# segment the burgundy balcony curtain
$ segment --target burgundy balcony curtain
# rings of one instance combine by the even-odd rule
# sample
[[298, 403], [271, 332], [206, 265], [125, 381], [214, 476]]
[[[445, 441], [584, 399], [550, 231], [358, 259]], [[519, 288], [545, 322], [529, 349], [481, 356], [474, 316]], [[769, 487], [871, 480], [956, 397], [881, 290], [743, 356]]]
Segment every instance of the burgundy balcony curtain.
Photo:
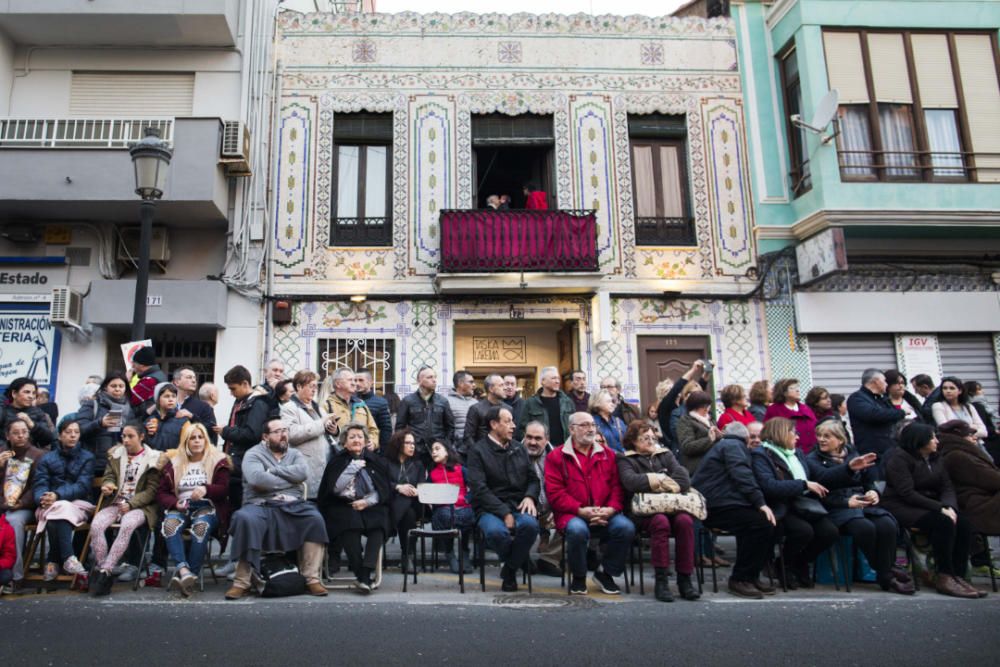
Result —
[[528, 211], [524, 210], [447, 210], [440, 213], [443, 272], [542, 271], [595, 271], [597, 267], [596, 238], [596, 221], [593, 212], [571, 212], [555, 210]]

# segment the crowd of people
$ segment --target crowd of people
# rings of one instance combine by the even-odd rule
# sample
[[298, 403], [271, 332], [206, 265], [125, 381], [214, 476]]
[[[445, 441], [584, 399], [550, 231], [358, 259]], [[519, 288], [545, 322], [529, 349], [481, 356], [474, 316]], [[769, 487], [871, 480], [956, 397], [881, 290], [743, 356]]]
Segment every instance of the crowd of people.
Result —
[[[898, 548], [910, 539], [926, 539], [931, 556], [920, 575], [941, 594], [971, 599], [986, 596], [969, 581], [970, 560], [978, 575], [992, 572], [987, 538], [1000, 534], [1000, 479], [997, 417], [978, 383], [945, 376], [936, 388], [926, 375], [908, 380], [895, 369], [865, 369], [859, 389], [847, 397], [813, 386], [803, 401], [797, 379], [721, 387], [718, 411], [705, 362], [698, 361], [676, 381], [663, 380], [645, 413], [624, 399], [620, 380], [605, 377], [592, 394], [581, 370], [564, 379], [554, 366], [541, 369], [538, 392], [521, 398], [516, 376], [487, 375], [479, 399], [471, 372], [457, 371], [447, 394], [439, 392], [436, 370], [420, 367], [415, 391], [401, 398], [377, 394], [370, 370], [334, 369], [325, 380], [307, 369], [286, 377], [282, 362], [268, 362], [260, 385], [243, 365], [231, 368], [223, 378], [234, 402], [225, 423], [216, 423], [217, 389], [186, 366], [164, 373], [149, 347], [136, 352], [130, 370], [87, 379], [76, 410], [61, 417], [33, 380], [21, 377], [8, 385], [1, 413], [0, 582], [9, 593], [22, 590], [33, 554], [26, 553], [26, 534], [47, 536], [42, 579], [84, 575], [92, 595], [108, 595], [114, 581], [134, 581], [148, 543], [158, 567], [174, 562], [168, 588], [184, 597], [193, 596], [213, 538], [227, 546], [232, 582], [224, 597], [237, 600], [271, 584], [269, 558], [294, 554], [302, 592], [325, 596], [324, 575], [339, 571], [343, 554], [358, 592], [373, 592], [387, 541], [398, 536], [403, 572], [415, 568], [407, 534], [423, 523], [461, 531], [457, 543], [440, 544], [451, 572], [473, 571], [472, 541], [477, 530], [500, 563], [501, 590], [514, 592], [522, 570], [568, 579], [569, 594], [586, 595], [592, 586], [615, 595], [638, 533], [648, 540], [656, 600], [699, 600], [694, 574], [698, 566], [731, 567], [727, 591], [753, 600], [776, 594], [775, 577], [792, 589], [814, 587], [817, 559], [848, 536], [884, 591], [910, 596], [916, 590], [912, 572], [897, 559]], [[453, 505], [423, 506], [418, 487], [427, 483], [459, 486]], [[734, 563], [715, 542], [720, 535], [735, 536]], [[84, 563], [79, 537], [89, 531], [90, 554]]]

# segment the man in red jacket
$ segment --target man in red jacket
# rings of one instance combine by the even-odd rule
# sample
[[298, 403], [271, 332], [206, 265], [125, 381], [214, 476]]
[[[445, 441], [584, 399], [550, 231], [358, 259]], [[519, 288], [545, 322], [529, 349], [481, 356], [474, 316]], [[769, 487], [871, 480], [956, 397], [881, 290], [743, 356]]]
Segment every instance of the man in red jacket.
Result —
[[564, 534], [566, 557], [571, 573], [570, 594], [586, 595], [587, 550], [591, 535], [598, 536], [607, 547], [603, 562], [594, 573], [594, 580], [605, 594], [619, 594], [619, 589], [613, 578], [624, 573], [626, 558], [635, 533], [634, 524], [622, 514], [624, 507], [624, 492], [620, 483], [614, 452], [596, 443], [596, 425], [591, 414], [578, 411], [569, 417], [570, 440], [550, 453], [545, 462], [545, 492], [555, 517], [556, 529]]

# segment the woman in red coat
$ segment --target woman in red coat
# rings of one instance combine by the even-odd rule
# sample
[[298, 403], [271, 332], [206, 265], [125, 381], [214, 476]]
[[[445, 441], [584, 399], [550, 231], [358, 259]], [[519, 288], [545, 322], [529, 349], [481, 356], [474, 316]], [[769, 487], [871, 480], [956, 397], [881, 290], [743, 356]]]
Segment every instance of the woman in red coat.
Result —
[[773, 403], [766, 409], [764, 423], [773, 418], [780, 417], [791, 420], [794, 424], [796, 432], [799, 436], [798, 447], [804, 454], [808, 454], [816, 444], [815, 428], [817, 423], [817, 418], [811, 409], [800, 400], [799, 380], [791, 379], [782, 379], [775, 383], [773, 390]]
[[[176, 561], [176, 568], [168, 589], [178, 590], [185, 598], [192, 594], [214, 530], [218, 529], [218, 534], [225, 534], [229, 516], [228, 490], [232, 460], [210, 443], [206, 428], [201, 423], [188, 423], [182, 432], [178, 449], [163, 454], [168, 460], [163, 468], [156, 498], [165, 513], [162, 530], [169, 555]], [[183, 539], [184, 527], [191, 527], [191, 540], [186, 546]]]

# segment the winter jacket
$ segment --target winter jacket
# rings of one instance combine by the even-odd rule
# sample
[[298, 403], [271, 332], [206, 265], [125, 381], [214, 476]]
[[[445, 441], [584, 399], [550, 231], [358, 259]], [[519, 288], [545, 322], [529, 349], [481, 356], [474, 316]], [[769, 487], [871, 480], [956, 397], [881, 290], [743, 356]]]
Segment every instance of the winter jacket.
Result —
[[669, 449], [657, 447], [651, 455], [643, 455], [634, 450], [627, 451], [616, 458], [620, 482], [626, 494], [626, 507], [630, 503], [632, 494], [641, 493], [650, 493], [663, 492], [661, 485], [664, 474], [680, 486], [680, 493], [685, 493], [691, 489], [690, 477], [686, 468], [680, 464]]
[[958, 510], [958, 499], [940, 456], [935, 453], [925, 460], [919, 454], [915, 454], [896, 448], [889, 454], [885, 467], [886, 486], [881, 504], [896, 517], [897, 521], [904, 527], [911, 527], [929, 512], [939, 512], [943, 506]]
[[818, 421], [810, 407], [799, 401], [797, 411], [789, 409], [785, 404], [772, 403], [765, 412], [765, 422], [776, 417], [782, 417], [792, 420], [799, 438], [797, 447], [804, 453], [808, 454], [816, 444], [815, 428]]
[[378, 447], [380, 442], [380, 434], [379, 429], [370, 410], [363, 400], [352, 395], [346, 401], [336, 394], [331, 394], [326, 400], [325, 406], [327, 413], [334, 415], [337, 421], [338, 427], [342, 429], [350, 423], [355, 422], [365, 427], [368, 439]]
[[299, 451], [304, 457], [308, 466], [307, 489], [308, 499], [315, 499], [318, 495], [320, 484], [329, 459], [331, 446], [325, 427], [324, 418], [315, 400], [307, 407], [294, 393], [290, 400], [281, 406], [281, 417], [289, 429], [289, 445]]
[[469, 507], [468, 496], [469, 490], [465, 480], [465, 476], [463, 466], [459, 464], [455, 464], [452, 470], [448, 470], [443, 464], [437, 464], [431, 470], [428, 475], [428, 482], [436, 484], [450, 484], [458, 486], [461, 490], [455, 504], [455, 509], [461, 509]]
[[581, 463], [582, 454], [574, 448], [571, 437], [563, 445], [555, 448], [546, 458], [544, 483], [548, 503], [553, 512], [556, 529], [563, 532], [572, 518], [577, 517], [580, 507], [610, 507], [619, 512], [624, 511], [624, 493], [619, 477], [615, 452], [596, 443], [592, 445], [588, 463]]
[[472, 446], [468, 453], [465, 470], [465, 478], [469, 488], [470, 502], [478, 517], [486, 513], [501, 517], [518, 512], [517, 507], [526, 496], [538, 502], [541, 486], [525, 447], [519, 442], [512, 439], [505, 448], [488, 436]]
[[187, 397], [183, 402], [178, 401], [177, 410], [186, 410], [193, 415], [188, 420], [193, 423], [200, 423], [206, 428], [210, 440], [213, 445], [217, 445], [218, 437], [213, 428], [217, 425], [215, 412], [211, 405], [195, 396], [192, 395]]
[[[97, 457], [107, 458], [107, 451], [120, 442], [120, 427], [133, 419], [133, 409], [126, 394], [118, 402], [105, 392], [99, 391], [93, 399], [81, 403], [77, 412], [76, 416], [81, 432], [81, 439]], [[122, 414], [118, 430], [110, 431], [101, 424], [102, 420], [113, 409], [119, 410]]]
[[[491, 429], [487, 416], [489, 412], [495, 405], [485, 398], [470, 406], [467, 412], [464, 427], [464, 437], [461, 444], [456, 450], [464, 457], [472, 446], [487, 435]], [[513, 410], [506, 402], [500, 402], [497, 406], [510, 410], [513, 418]], [[456, 434], [458, 430], [456, 426]]]
[[[142, 452], [137, 455], [139, 466], [138, 478], [134, 492], [128, 502], [129, 508], [143, 511], [150, 529], [154, 529], [159, 519], [159, 506], [157, 502], [157, 493], [159, 486], [161, 469], [167, 462], [167, 457], [147, 444]], [[109, 462], [101, 485], [112, 484], [120, 491], [124, 484], [129, 458], [127, 450], [123, 444], [111, 449], [108, 455]]]
[[[751, 462], [754, 474], [768, 504], [774, 513], [775, 517], [779, 520], [787, 514], [792, 501], [798, 497], [804, 496], [807, 492], [806, 481], [795, 479], [786, 462], [773, 452], [762, 446], [751, 451]], [[794, 453], [808, 476], [809, 468], [804, 455], [797, 447]]]
[[[538, 389], [535, 395], [525, 401], [520, 417], [517, 421], [517, 427], [514, 438], [521, 441], [527, 422], [538, 421], [546, 425], [551, 435], [552, 430], [548, 415], [541, 398], [542, 389]], [[575, 410], [573, 403], [563, 391], [557, 391], [559, 402], [559, 409], [563, 433], [568, 440], [569, 434], [569, 418]], [[553, 443], [557, 446], [563, 443]]]
[[1000, 470], [978, 446], [969, 442], [962, 437], [951, 434], [939, 434], [939, 443], [941, 456], [947, 475], [953, 486], [958, 499], [958, 509], [971, 523], [975, 532], [990, 535], [1000, 535]]
[[[35, 504], [32, 490], [39, 462], [46, 452], [30, 444], [23, 457], [30, 462], [30, 468], [20, 498], [13, 506], [7, 506], [5, 501], [6, 493], [0, 493], [0, 514], [9, 511], [34, 508]], [[0, 466], [0, 487], [6, 478], [8, 461]], [[0, 453], [10, 450], [9, 445], [0, 445]]]
[[395, 493], [388, 476], [387, 462], [384, 457], [366, 449], [362, 450], [361, 457], [365, 462], [365, 468], [378, 495], [378, 502], [359, 511], [350, 506], [352, 501], [336, 493], [335, 486], [338, 479], [355, 457], [345, 448], [331, 458], [321, 482], [318, 498], [319, 508], [326, 522], [328, 535], [331, 542], [335, 541], [340, 534], [346, 531], [353, 530], [366, 532], [380, 529], [385, 536], [391, 535], [395, 526], [390, 522], [389, 504]]
[[42, 496], [48, 492], [54, 492], [59, 500], [89, 500], [91, 496], [94, 471], [94, 455], [79, 445], [68, 449], [59, 444], [56, 449], [44, 455], [36, 465], [35, 477], [32, 489], [36, 506], [40, 501]]
[[154, 449], [164, 452], [178, 447], [182, 430], [189, 420], [185, 417], [176, 417], [176, 410], [170, 410], [163, 416], [157, 411], [147, 417], [144, 424], [148, 424], [153, 418], [159, 422], [155, 435], [147, 436], [146, 443]]
[[367, 393], [357, 393], [357, 397], [364, 401], [374, 419], [379, 432], [378, 443], [380, 451], [384, 450], [393, 432], [392, 419], [388, 403], [386, 399], [372, 391]]
[[14, 528], [7, 521], [4, 514], [0, 513], [0, 571], [5, 570], [11, 570], [16, 562], [17, 558], [17, 553]]
[[392, 496], [389, 500], [390, 514], [394, 527], [400, 522], [408, 510], [412, 508], [415, 512], [415, 516], [422, 517], [421, 504], [417, 497], [406, 496], [397, 492], [395, 486], [409, 484], [415, 487], [426, 481], [427, 473], [419, 458], [414, 456], [402, 464], [398, 461], [387, 460], [387, 474], [392, 490]]
[[[463, 443], [462, 448], [463, 453], [467, 449], [464, 444], [466, 433], [466, 424], [468, 412], [479, 401], [473, 396], [465, 396], [458, 393], [454, 390], [450, 390], [447, 396], [447, 400], [452, 411], [455, 425], [454, 430], [456, 441]], [[474, 442], [479, 439], [473, 439]]]
[[508, 398], [505, 402], [513, 409], [513, 416], [515, 424], [520, 423], [520, 419], [524, 409], [525, 400], [516, 395], [512, 398]]
[[620, 419], [628, 426], [633, 421], [641, 418], [640, 410], [634, 405], [621, 398], [613, 414]]
[[140, 374], [138, 381], [127, 390], [127, 396], [132, 406], [138, 409], [137, 412], [143, 412], [144, 404], [152, 402], [154, 395], [154, 391], [157, 384], [170, 381], [159, 365], [154, 364], [145, 371]]
[[731, 407], [724, 410], [723, 414], [719, 418], [717, 422], [717, 427], [721, 430], [730, 423], [737, 422], [747, 426], [757, 420], [753, 413], [748, 410], [741, 413]]
[[848, 465], [851, 460], [859, 455], [851, 445], [845, 445], [842, 461], [822, 451], [817, 447], [812, 450], [806, 458], [809, 477], [827, 488], [830, 493], [820, 500], [829, 513], [828, 517], [838, 528], [855, 519], [873, 515], [884, 515], [889, 513], [878, 505], [861, 509], [851, 508], [848, 505], [850, 498], [878, 489], [875, 484], [877, 480], [876, 467], [871, 467], [859, 472], [852, 471]]
[[5, 401], [0, 409], [0, 444], [6, 444], [6, 428], [9, 423], [18, 418], [18, 413], [25, 413], [34, 424], [30, 431], [30, 441], [39, 448], [45, 448], [57, 443], [55, 428], [47, 414], [38, 407], [18, 408], [8, 401]]
[[420, 392], [416, 391], [402, 398], [397, 415], [396, 429], [401, 430], [408, 427], [414, 434], [417, 454], [428, 458], [433, 442], [437, 441], [454, 446], [455, 421], [453, 414], [446, 398], [436, 393], [431, 394], [428, 399], [424, 399]]
[[758, 484], [751, 465], [751, 454], [744, 439], [734, 436], [726, 436], [718, 441], [701, 460], [697, 471], [691, 479], [691, 484], [705, 497], [710, 515], [713, 510], [729, 508], [749, 507], [757, 510], [766, 505], [763, 493]]
[[[228, 534], [228, 525], [231, 512], [229, 497], [229, 483], [233, 464], [231, 458], [227, 456], [221, 460], [215, 465], [206, 487], [205, 499], [212, 501], [219, 524], [216, 530], [216, 535], [222, 536]], [[171, 461], [167, 459], [162, 467], [156, 495], [156, 501], [164, 512], [176, 509], [178, 500], [176, 490], [175, 472]]]
[[623, 443], [624, 436], [627, 428], [625, 422], [612, 414], [608, 421], [598, 413], [593, 413], [593, 417], [598, 430], [602, 435], [608, 447], [616, 453], [623, 453], [625, 450]]
[[581, 396], [577, 396], [573, 391], [567, 393], [567, 394], [573, 403], [575, 412], [589, 412], [589, 403], [591, 396], [589, 392], [584, 392]]
[[696, 472], [702, 458], [712, 448], [716, 441], [712, 438], [710, 430], [702, 421], [689, 414], [685, 413], [677, 422], [676, 441], [682, 463], [692, 475]]
[[234, 477], [241, 477], [241, 464], [243, 456], [248, 450], [261, 442], [265, 425], [270, 415], [271, 407], [270, 397], [265, 389], [256, 386], [246, 398], [236, 401], [232, 407], [228, 424], [222, 429], [221, 436], [224, 442], [224, 451], [232, 456], [234, 461]]
[[847, 407], [854, 438], [854, 443], [860, 453], [865, 454], [873, 452], [882, 457], [895, 447], [895, 424], [905, 418], [905, 411], [893, 407], [886, 396], [877, 396], [864, 386], [848, 397]]

